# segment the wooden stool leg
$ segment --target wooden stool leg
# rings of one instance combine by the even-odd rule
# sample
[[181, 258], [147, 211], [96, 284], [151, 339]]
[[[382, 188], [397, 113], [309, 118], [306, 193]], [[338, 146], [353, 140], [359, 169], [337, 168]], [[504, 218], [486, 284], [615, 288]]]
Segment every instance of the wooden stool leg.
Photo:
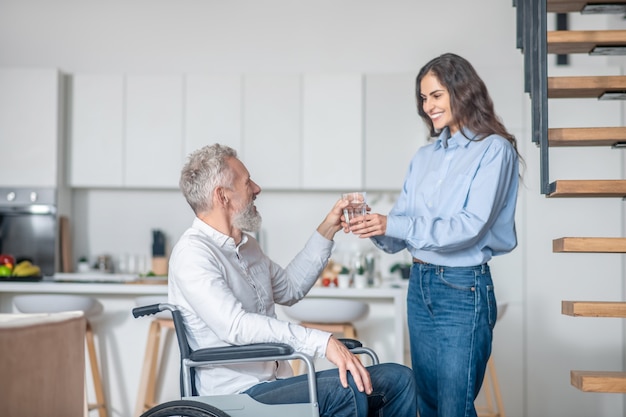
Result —
[[488, 363], [488, 370], [491, 378], [493, 390], [497, 407], [498, 417], [506, 417], [500, 390], [499, 382], [496, 371], [495, 365], [491, 357]]
[[[506, 417], [505, 413], [498, 380], [495, 365], [493, 361], [493, 357], [490, 357], [487, 364], [487, 368], [483, 384], [482, 392], [484, 396], [486, 405], [480, 409], [476, 408], [480, 417]], [[495, 401], [495, 407], [494, 404], [494, 399]]]
[[356, 329], [352, 324], [346, 324], [344, 325], [343, 336], [346, 338], [355, 339], [357, 338], [357, 334]]
[[[486, 372], [483, 383], [483, 391], [485, 399], [486, 405], [484, 412], [481, 416], [484, 417], [498, 417], [498, 411], [494, 408], [493, 399], [492, 388], [493, 384], [490, 373]], [[488, 362], [488, 368], [490, 368], [489, 364], [491, 363], [491, 357]]]
[[87, 320], [85, 338], [86, 336], [86, 344], [88, 352], [93, 382], [94, 390], [96, 397], [96, 404], [89, 404], [89, 410], [98, 409], [99, 417], [107, 417], [106, 405], [104, 397], [104, 392], [102, 383], [102, 379], [99, 368], [97, 354], [96, 354], [93, 331], [89, 322]]
[[154, 406], [156, 402], [157, 375], [159, 367], [159, 358], [162, 329], [174, 329], [173, 319], [154, 319], [150, 324], [144, 357], [144, 361], [141, 374], [137, 400], [135, 410], [135, 415], [139, 416], [148, 409]]
[[136, 401], [135, 415], [138, 416], [142, 414], [154, 400], [154, 392], [157, 363], [160, 341], [160, 336], [161, 332], [159, 320], [153, 320], [150, 325], [146, 346], [139, 387], [137, 402]]

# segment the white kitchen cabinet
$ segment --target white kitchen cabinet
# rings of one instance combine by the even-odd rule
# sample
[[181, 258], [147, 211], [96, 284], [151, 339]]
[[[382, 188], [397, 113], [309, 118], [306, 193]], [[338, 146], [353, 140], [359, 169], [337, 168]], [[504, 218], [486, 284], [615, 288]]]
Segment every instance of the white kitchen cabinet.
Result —
[[427, 131], [416, 109], [415, 82], [415, 74], [403, 73], [396, 74], [368, 74], [365, 78], [366, 89], [365, 108], [365, 189], [370, 190], [400, 190], [410, 161], [417, 149], [427, 143]]
[[124, 77], [120, 75], [77, 74], [72, 77], [71, 122], [69, 139], [70, 145], [70, 166], [69, 179], [71, 187], [120, 187], [124, 185], [123, 151], [124, 145]]
[[186, 75], [185, 80], [185, 116], [184, 121], [185, 127], [184, 150], [185, 156], [206, 145], [218, 143], [232, 147], [238, 151], [241, 151], [241, 135], [242, 83], [240, 75], [224, 74], [204, 74], [202, 75]]
[[252, 177], [262, 188], [273, 189], [299, 189], [301, 182], [301, 75], [273, 74], [271, 75], [249, 75], [244, 78], [243, 147], [241, 157], [250, 172]]
[[155, 76], [133, 75], [126, 78], [126, 115], [124, 155], [125, 179], [124, 183], [128, 187], [163, 188], [177, 188], [181, 169], [184, 160], [183, 153], [183, 76]]
[[0, 186], [23, 187], [56, 187], [64, 183], [64, 177], [60, 169], [64, 160], [61, 138], [62, 130], [60, 107], [62, 97], [61, 92], [62, 78], [60, 73], [53, 69], [0, 69], [0, 142], [2, 146], [2, 164], [0, 164]]
[[311, 189], [357, 191], [363, 187], [363, 100], [363, 83], [361, 74], [306, 74], [303, 80], [303, 118], [302, 189]]

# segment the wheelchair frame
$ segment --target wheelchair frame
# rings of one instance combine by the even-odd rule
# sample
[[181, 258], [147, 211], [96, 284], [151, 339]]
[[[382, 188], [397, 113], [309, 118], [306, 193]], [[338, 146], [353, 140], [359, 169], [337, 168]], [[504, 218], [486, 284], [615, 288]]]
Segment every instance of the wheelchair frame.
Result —
[[[184, 326], [182, 314], [177, 306], [166, 303], [135, 307], [132, 311], [134, 318], [155, 314], [166, 310], [171, 312], [180, 353], [181, 365], [180, 369], [181, 399], [158, 405], [146, 411], [141, 417], [165, 417], [170, 416], [197, 417], [319, 417], [319, 409], [314, 364], [312, 358], [305, 354], [295, 351], [289, 344], [275, 343], [260, 343], [237, 346], [225, 346], [192, 350], [189, 346]], [[288, 360], [300, 359], [306, 364], [309, 395], [309, 402], [292, 404], [262, 404], [246, 394], [217, 395], [213, 396], [198, 396], [195, 390], [195, 367], [207, 365], [220, 365], [250, 362]], [[353, 354], [364, 354], [369, 355], [374, 365], [380, 363], [374, 351], [363, 346], [359, 341], [351, 339], [340, 339]]]

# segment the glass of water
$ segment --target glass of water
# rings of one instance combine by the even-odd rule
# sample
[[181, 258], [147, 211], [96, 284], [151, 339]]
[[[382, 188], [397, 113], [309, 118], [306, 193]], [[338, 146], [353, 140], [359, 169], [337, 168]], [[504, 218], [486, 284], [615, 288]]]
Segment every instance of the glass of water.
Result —
[[359, 192], [354, 192], [346, 193], [342, 194], [342, 199], [349, 201], [349, 205], [344, 208], [344, 215], [346, 223], [351, 224], [353, 218], [365, 215], [367, 206], [366, 199], [366, 192], [363, 191]]

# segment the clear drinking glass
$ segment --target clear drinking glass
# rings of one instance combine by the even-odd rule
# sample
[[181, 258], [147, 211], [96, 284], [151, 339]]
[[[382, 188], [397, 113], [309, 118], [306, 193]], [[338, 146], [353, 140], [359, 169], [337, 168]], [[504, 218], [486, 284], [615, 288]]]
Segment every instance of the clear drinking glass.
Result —
[[342, 194], [342, 199], [348, 200], [350, 204], [344, 209], [344, 215], [346, 222], [350, 225], [353, 218], [355, 217], [362, 216], [366, 214], [366, 209], [367, 205], [366, 200], [366, 192], [362, 191], [363, 192], [354, 192], [346, 193]]

